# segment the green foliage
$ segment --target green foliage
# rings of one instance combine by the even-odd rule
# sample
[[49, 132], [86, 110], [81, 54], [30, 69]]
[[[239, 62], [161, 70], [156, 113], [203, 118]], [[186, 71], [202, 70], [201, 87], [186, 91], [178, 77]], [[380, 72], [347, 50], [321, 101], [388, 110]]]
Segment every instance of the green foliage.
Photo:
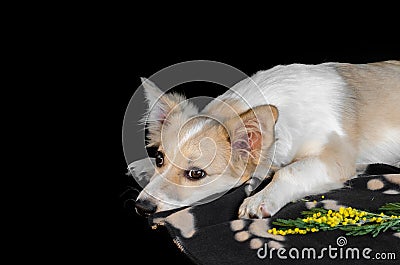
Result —
[[307, 211], [301, 212], [302, 218], [290, 219], [278, 219], [273, 222], [274, 228], [267, 231], [270, 233], [282, 235], [295, 234], [305, 234], [310, 232], [327, 231], [339, 229], [346, 232], [346, 235], [357, 236], [370, 234], [375, 238], [379, 233], [391, 230], [396, 232], [400, 232], [400, 202], [394, 202], [392, 203], [387, 203], [379, 208], [380, 214], [363, 211], [349, 207], [347, 208], [341, 208], [337, 211], [328, 210], [323, 208], [313, 208]]

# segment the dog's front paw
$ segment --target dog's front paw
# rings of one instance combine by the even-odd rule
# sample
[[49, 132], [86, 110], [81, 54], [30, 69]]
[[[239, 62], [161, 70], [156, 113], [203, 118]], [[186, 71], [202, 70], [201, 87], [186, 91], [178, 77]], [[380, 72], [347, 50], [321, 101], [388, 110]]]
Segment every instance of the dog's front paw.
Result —
[[245, 199], [239, 209], [239, 210], [238, 214], [239, 218], [260, 218], [258, 219], [264, 218], [271, 217], [271, 213], [268, 209], [268, 204], [267, 197], [266, 199], [261, 192], [261, 194], [256, 194], [252, 196]]

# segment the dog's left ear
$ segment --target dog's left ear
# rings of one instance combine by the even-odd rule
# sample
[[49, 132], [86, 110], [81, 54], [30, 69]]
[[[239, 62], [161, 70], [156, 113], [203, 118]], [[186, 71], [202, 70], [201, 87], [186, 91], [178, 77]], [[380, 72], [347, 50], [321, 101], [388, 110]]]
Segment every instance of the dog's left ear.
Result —
[[161, 140], [161, 131], [164, 124], [168, 122], [168, 116], [180, 117], [182, 121], [186, 117], [196, 114], [199, 110], [183, 96], [175, 93], [165, 93], [159, 89], [155, 83], [145, 78], [141, 78], [142, 83], [146, 100], [148, 104], [148, 114], [144, 118], [144, 122], [146, 122], [149, 133], [148, 137], [149, 141], [148, 146], [156, 146], [160, 144]]
[[278, 111], [276, 107], [271, 105], [265, 105], [256, 107], [245, 112], [236, 117], [232, 118], [225, 123], [226, 128], [228, 129], [233, 157], [244, 158], [250, 156], [254, 163], [258, 165], [263, 146], [265, 149], [272, 144], [274, 139], [274, 126], [278, 118]]

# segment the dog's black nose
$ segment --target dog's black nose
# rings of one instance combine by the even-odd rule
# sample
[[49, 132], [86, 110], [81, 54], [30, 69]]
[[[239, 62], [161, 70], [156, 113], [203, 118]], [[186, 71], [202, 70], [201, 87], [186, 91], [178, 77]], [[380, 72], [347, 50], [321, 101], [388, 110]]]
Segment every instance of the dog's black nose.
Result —
[[157, 207], [154, 203], [149, 200], [144, 200], [138, 199], [135, 204], [136, 212], [140, 215], [144, 216], [148, 216], [156, 212], [157, 208]]

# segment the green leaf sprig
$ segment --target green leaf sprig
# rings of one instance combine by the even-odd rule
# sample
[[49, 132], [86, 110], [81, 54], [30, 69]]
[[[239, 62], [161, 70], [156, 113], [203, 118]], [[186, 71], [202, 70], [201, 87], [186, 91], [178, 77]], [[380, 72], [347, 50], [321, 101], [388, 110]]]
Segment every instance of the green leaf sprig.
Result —
[[380, 233], [390, 229], [396, 232], [400, 232], [400, 202], [394, 202], [392, 203], [387, 203], [378, 209], [382, 212], [379, 214], [373, 213], [352, 208], [353, 207], [342, 207], [337, 211], [329, 210], [322, 208], [313, 208], [307, 211], [303, 211], [302, 214], [303, 218], [291, 219], [278, 219], [272, 223], [277, 227], [268, 230], [269, 233], [276, 235], [305, 234], [310, 232], [327, 231], [339, 229], [348, 232], [345, 234], [354, 236], [370, 234], [375, 237]]

